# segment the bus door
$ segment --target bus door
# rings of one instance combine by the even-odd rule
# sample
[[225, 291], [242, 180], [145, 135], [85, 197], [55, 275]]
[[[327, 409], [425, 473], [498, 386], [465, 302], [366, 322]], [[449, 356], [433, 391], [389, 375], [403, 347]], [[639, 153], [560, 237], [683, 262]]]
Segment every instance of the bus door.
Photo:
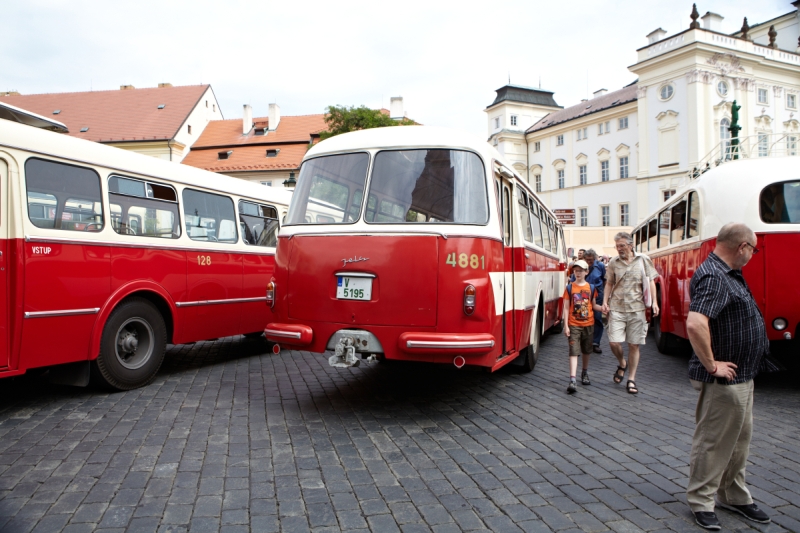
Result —
[[8, 171], [8, 164], [0, 158], [0, 368], [7, 367], [9, 363], [8, 306], [7, 280], [8, 276], [8, 258], [9, 248], [7, 244], [9, 235], [8, 212], [8, 192], [9, 188]]
[[502, 279], [503, 295], [502, 321], [503, 343], [503, 354], [516, 349], [515, 322], [513, 314], [514, 310], [513, 265], [513, 229], [513, 220], [512, 183], [502, 176], [496, 175], [496, 184], [500, 194], [500, 215], [503, 238], [503, 263], [502, 268], [504, 275]]

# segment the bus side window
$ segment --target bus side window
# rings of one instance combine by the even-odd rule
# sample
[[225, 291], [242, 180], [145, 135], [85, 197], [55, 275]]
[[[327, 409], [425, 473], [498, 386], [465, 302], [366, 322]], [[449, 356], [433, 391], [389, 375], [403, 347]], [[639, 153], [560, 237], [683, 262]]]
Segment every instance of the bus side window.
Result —
[[634, 248], [636, 252], [641, 252], [641, 229], [639, 229], [634, 232]]
[[504, 184], [502, 188], [503, 194], [503, 198], [502, 202], [503, 206], [502, 214], [503, 218], [503, 222], [504, 242], [506, 246], [511, 246], [511, 208], [510, 189]]
[[375, 220], [375, 215], [377, 208], [377, 200], [376, 195], [370, 194], [368, 199], [365, 219], [371, 222]]
[[92, 169], [32, 158], [26, 162], [25, 167], [28, 208], [30, 221], [37, 227], [76, 231], [90, 231], [94, 232], [102, 230], [104, 224], [99, 175]]
[[649, 221], [648, 226], [648, 250], [652, 251], [657, 249], [658, 227], [658, 219], [654, 218]]
[[189, 189], [184, 189], [182, 194], [185, 223], [188, 236], [193, 240], [213, 242], [219, 242], [234, 243], [238, 241], [236, 226], [233, 200], [227, 196], [215, 194]]
[[658, 248], [662, 248], [669, 245], [670, 217], [670, 213], [669, 209], [666, 209], [660, 213], [659, 232], [658, 244]]
[[172, 187], [119, 176], [113, 175], [108, 178], [109, 196], [112, 227], [117, 234], [169, 238], [179, 238], [180, 232], [176, 191]]
[[559, 226], [559, 232], [561, 236], [562, 250], [562, 257], [565, 262], [569, 262], [570, 258], [568, 258], [566, 249], [566, 245], [564, 237], [563, 229], [562, 225], [560, 228]]
[[530, 205], [530, 209], [531, 221], [533, 233], [533, 238], [532, 242], [541, 248], [543, 248], [543, 242], [541, 225], [539, 217], [538, 205], [531, 198]]
[[352, 222], [358, 219], [361, 206], [362, 198], [363, 194], [363, 190], [359, 189], [353, 195], [349, 210], [348, 211], [348, 221]]
[[269, 247], [277, 247], [277, 235], [279, 227], [277, 216], [277, 210], [273, 207], [239, 200], [239, 213], [240, 227], [243, 239], [246, 244], [251, 245]]
[[552, 233], [553, 237], [553, 244], [552, 249], [553, 253], [558, 254], [559, 252], [559, 234], [558, 229], [555, 225], [552, 219], [549, 219]]
[[528, 209], [528, 201], [527, 194], [523, 191], [519, 189], [519, 216], [525, 242], [533, 242], [533, 237], [529, 212]]
[[672, 208], [670, 224], [670, 242], [674, 244], [682, 241], [685, 237], [686, 205], [686, 200], [682, 200]]
[[698, 194], [697, 192], [691, 192], [689, 198], [689, 211], [687, 229], [687, 238], [695, 237], [699, 235], [700, 211], [700, 204]]
[[547, 221], [547, 216], [545, 211], [542, 208], [540, 211], [540, 218], [542, 230], [543, 242], [543, 248], [548, 251], [551, 251], [551, 247], [550, 234]]

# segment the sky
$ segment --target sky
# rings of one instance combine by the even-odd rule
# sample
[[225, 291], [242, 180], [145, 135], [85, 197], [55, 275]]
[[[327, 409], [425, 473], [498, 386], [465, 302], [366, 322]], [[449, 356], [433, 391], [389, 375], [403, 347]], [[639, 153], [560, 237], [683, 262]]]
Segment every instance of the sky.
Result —
[[[613, 91], [636, 80], [627, 67], [636, 62], [636, 49], [646, 45], [646, 35], [660, 26], [671, 35], [689, 27], [692, 2], [679, 0], [473, 1], [406, 0], [402, 2], [326, 1], [164, 1], [14, 0], [3, 3], [3, 30], [0, 34], [0, 91], [15, 90], [25, 94], [118, 89], [121, 84], [152, 88], [162, 81], [176, 85], [211, 84], [225, 118], [241, 118], [243, 103], [252, 105], [254, 116], [266, 116], [270, 102], [279, 104], [283, 116], [323, 113], [328, 105], [388, 107], [390, 96], [403, 96], [406, 114], [421, 124], [459, 128], [487, 137], [487, 118], [483, 110], [494, 101], [495, 90], [509, 83], [552, 90], [559, 105], [569, 107], [602, 87]], [[746, 15], [751, 26], [794, 10], [789, 0], [712, 0], [697, 5], [701, 16], [710, 10], [723, 16], [723, 32], [737, 31]]]

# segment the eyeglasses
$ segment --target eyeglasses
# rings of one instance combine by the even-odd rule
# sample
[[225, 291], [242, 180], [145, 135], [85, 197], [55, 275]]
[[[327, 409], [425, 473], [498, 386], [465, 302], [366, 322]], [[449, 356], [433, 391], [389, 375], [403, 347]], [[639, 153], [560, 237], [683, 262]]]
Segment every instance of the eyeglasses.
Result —
[[752, 248], [752, 253], [755, 254], [759, 253], [760, 250], [758, 248], [751, 244], [746, 242], [742, 243]]

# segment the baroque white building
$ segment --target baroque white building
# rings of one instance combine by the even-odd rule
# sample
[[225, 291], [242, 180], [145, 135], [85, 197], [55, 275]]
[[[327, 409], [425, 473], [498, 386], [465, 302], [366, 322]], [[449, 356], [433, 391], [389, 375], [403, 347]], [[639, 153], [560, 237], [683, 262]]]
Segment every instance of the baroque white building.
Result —
[[742, 29], [732, 34], [720, 33], [722, 16], [710, 12], [701, 17], [694, 10], [690, 28], [670, 36], [660, 28], [647, 35], [648, 43], [637, 51], [637, 62], [628, 69], [639, 78], [628, 86], [611, 92], [601, 89], [592, 98], [566, 108], [559, 107], [550, 91], [509, 85], [499, 89], [494, 103], [486, 108], [489, 139], [537, 190], [552, 209], [575, 209], [575, 223], [565, 225], [565, 235], [570, 245], [613, 253], [613, 234], [620, 229], [634, 226], [665, 200], [710, 153], [728, 141], [732, 101], [740, 105], [740, 137], [771, 133], [800, 134], [800, 10], [800, 0], [794, 1], [792, 11], [763, 23], [749, 26], [745, 18]]

